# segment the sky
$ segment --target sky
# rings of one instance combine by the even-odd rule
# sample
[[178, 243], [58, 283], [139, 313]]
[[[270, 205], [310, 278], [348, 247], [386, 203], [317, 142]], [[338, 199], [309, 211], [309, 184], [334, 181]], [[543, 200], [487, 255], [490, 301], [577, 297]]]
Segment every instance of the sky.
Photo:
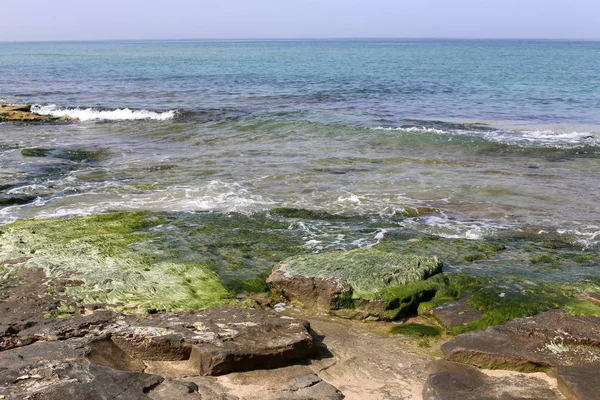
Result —
[[51, 0], [29, 0], [25, 2], [0, 0], [0, 41], [98, 40], [135, 39], [304, 38], [370, 38], [374, 37], [421, 38], [558, 38], [600, 39], [600, 0], [170, 0]]

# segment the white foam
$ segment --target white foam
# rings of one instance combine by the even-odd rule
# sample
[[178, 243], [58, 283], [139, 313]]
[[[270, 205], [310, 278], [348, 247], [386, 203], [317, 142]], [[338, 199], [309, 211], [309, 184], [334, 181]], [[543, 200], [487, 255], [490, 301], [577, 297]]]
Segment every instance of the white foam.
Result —
[[374, 130], [389, 131], [393, 131], [416, 132], [424, 132], [441, 134], [445, 134], [450, 133], [449, 131], [445, 131], [440, 129], [431, 128], [423, 127], [425, 126], [417, 127], [418, 126], [412, 127], [399, 127], [395, 128], [389, 127], [380, 127], [382, 126], [373, 128]]
[[444, 130], [422, 126], [416, 126], [414, 127], [401, 127], [395, 128], [377, 127], [372, 129], [377, 130], [409, 133], [420, 132], [432, 133], [440, 135], [457, 136], [469, 136], [480, 137], [493, 142], [522, 146], [563, 147], [581, 146], [588, 145], [600, 145], [600, 132], [576, 131], [567, 131], [543, 129], [541, 130], [483, 130], [485, 131], [455, 129], [449, 130]]
[[90, 108], [83, 109], [81, 108], [60, 108], [53, 104], [44, 106], [38, 105], [32, 105], [32, 112], [43, 115], [50, 115], [56, 117], [60, 117], [67, 116], [73, 118], [77, 118], [81, 121], [100, 120], [114, 121], [129, 120], [160, 120], [160, 121], [172, 119], [176, 116], [177, 110], [171, 110], [164, 112], [157, 112], [145, 110], [132, 110], [128, 108], [109, 110], [97, 110]]

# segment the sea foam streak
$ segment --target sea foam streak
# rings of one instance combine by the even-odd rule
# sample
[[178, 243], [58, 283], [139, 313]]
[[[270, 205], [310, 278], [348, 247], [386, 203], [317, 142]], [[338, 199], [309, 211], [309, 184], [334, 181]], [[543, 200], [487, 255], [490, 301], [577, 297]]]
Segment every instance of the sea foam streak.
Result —
[[157, 112], [145, 110], [132, 110], [127, 108], [111, 110], [97, 110], [90, 108], [85, 109], [79, 108], [59, 108], [54, 104], [45, 106], [37, 105], [32, 105], [32, 112], [44, 115], [51, 115], [55, 117], [70, 116], [68, 117], [77, 118], [81, 121], [100, 120], [118, 121], [119, 120], [168, 120], [174, 118], [177, 112], [175, 110], [171, 110], [164, 112]]
[[376, 127], [371, 129], [379, 131], [389, 131], [415, 133], [423, 132], [444, 135], [460, 135], [481, 137], [487, 140], [502, 143], [525, 146], [543, 146], [547, 147], [562, 146], [600, 145], [600, 136], [599, 132], [580, 132], [574, 131], [566, 132], [546, 130], [480, 130], [482, 131], [474, 130], [452, 129], [445, 130], [423, 126], [416, 126], [414, 127]]

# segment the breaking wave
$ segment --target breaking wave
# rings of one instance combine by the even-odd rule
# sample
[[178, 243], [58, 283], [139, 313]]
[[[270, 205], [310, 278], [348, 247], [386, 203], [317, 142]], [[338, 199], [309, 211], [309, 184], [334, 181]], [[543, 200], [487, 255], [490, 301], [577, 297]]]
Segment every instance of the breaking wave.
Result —
[[134, 120], [157, 120], [162, 121], [172, 119], [177, 115], [177, 110], [171, 110], [164, 112], [157, 112], [145, 110], [132, 110], [128, 108], [109, 110], [98, 110], [91, 108], [60, 108], [53, 104], [44, 106], [38, 105], [32, 105], [32, 112], [44, 115], [50, 115], [56, 117], [60, 117], [67, 116], [73, 118], [77, 118], [81, 121], [100, 120], [111, 121]]

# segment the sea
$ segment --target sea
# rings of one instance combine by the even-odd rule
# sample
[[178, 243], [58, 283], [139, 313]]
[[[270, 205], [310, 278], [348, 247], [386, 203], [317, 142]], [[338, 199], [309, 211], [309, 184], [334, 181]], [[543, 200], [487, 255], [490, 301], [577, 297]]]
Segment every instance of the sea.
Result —
[[[361, 216], [437, 237], [481, 240], [512, 232], [558, 235], [588, 251], [597, 251], [600, 241], [600, 41], [526, 40], [347, 39], [343, 40], [210, 40], [0, 43], [0, 102], [11, 104], [32, 104], [36, 113], [79, 118], [80, 123], [0, 124], [0, 197], [25, 200], [0, 204], [0, 225], [22, 219], [58, 217], [133, 210], [254, 214], [282, 208], [317, 211], [335, 215]], [[316, 224], [304, 224], [306, 246], [319, 250], [373, 245], [390, 229], [366, 230], [361, 238]], [[29, 148], [102, 153], [98, 158], [33, 157], [22, 151]]]

